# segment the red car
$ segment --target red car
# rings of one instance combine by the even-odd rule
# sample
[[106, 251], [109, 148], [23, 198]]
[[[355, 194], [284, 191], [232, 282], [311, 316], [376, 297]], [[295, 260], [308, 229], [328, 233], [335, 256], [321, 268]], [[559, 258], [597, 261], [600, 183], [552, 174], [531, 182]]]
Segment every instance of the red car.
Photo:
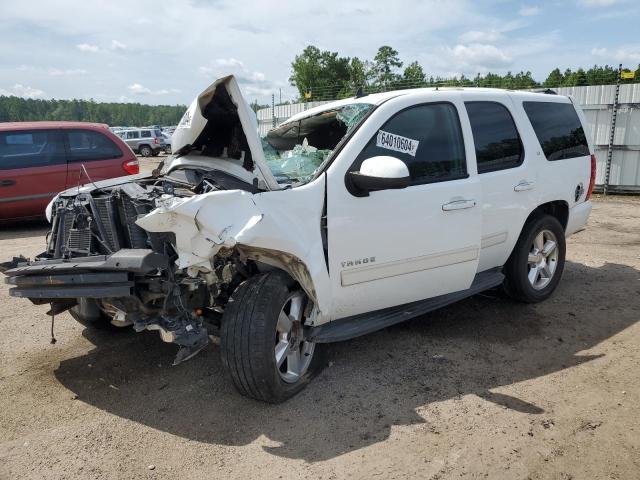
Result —
[[58, 121], [54, 122], [34, 122], [0, 123], [0, 220], [44, 216], [46, 206], [57, 193], [73, 186], [121, 176], [139, 173], [139, 165], [136, 156], [126, 144], [103, 124]]

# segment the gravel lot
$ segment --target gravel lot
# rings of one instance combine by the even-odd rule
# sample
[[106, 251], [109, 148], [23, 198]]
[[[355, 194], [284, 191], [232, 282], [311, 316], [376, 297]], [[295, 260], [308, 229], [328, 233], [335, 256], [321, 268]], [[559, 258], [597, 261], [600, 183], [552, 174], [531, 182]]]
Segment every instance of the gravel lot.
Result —
[[[216, 344], [186, 363], [172, 367], [176, 346], [162, 343], [154, 332], [105, 334], [85, 330], [66, 313], [56, 318], [56, 345], [50, 345], [47, 307], [8, 297], [6, 285], [0, 285], [0, 326], [0, 478], [383, 478], [471, 478], [638, 479], [640, 471], [640, 202], [632, 197], [597, 200], [589, 228], [568, 240], [568, 259], [563, 280], [553, 298], [539, 305], [515, 304], [492, 291], [379, 333], [329, 347], [329, 366], [302, 394], [280, 406], [266, 405], [240, 397], [224, 375]], [[0, 231], [0, 256], [4, 259], [20, 253], [32, 256], [43, 249], [46, 224], [5, 225]]]

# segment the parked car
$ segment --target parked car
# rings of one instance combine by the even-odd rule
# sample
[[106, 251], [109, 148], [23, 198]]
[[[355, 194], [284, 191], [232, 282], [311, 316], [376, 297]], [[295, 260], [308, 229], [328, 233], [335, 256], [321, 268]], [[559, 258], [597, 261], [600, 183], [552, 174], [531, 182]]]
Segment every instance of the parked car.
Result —
[[46, 206], [57, 193], [71, 187], [139, 172], [138, 161], [129, 147], [108, 129], [106, 125], [78, 122], [26, 122], [22, 123], [0, 123], [0, 220], [44, 216]]
[[[219, 335], [222, 361], [237, 389], [246, 396], [277, 403], [299, 392], [322, 366], [322, 345], [373, 332], [494, 287], [502, 287], [510, 296], [525, 303], [546, 300], [556, 289], [565, 265], [566, 237], [586, 226], [595, 176], [593, 149], [585, 136], [583, 114], [568, 96], [474, 88], [404, 90], [345, 99], [301, 112], [259, 139], [251, 110], [241, 96], [237, 81], [231, 76], [217, 81], [194, 100], [173, 135], [174, 157], [155, 175], [108, 181], [64, 192], [51, 203], [52, 231], [46, 251], [31, 262], [21, 258], [6, 264], [11, 295], [49, 303], [56, 313], [70, 308], [72, 317], [91, 328], [132, 325], [136, 331], [159, 330], [162, 339], [180, 345], [174, 365], [192, 357], [206, 345], [210, 335]], [[95, 222], [87, 222], [87, 211], [93, 212]]]
[[142, 128], [138, 129], [131, 129], [121, 132], [121, 137], [133, 151], [145, 157], [156, 156], [161, 152], [165, 151], [165, 138], [160, 129], [146, 128]]
[[163, 132], [165, 147], [165, 153], [170, 154], [172, 153], [171, 144], [171, 139], [172, 135], [164, 131]]

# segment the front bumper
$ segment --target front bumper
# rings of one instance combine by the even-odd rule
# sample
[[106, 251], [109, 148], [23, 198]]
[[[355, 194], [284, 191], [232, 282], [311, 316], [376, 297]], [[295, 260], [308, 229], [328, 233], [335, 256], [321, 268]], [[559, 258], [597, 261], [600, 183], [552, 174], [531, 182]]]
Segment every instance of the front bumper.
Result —
[[168, 257], [151, 250], [141, 249], [122, 249], [109, 256], [97, 256], [76, 258], [65, 260], [39, 260], [23, 263], [5, 272], [5, 283], [15, 286], [8, 291], [10, 296], [34, 299], [41, 302], [45, 299], [104, 298], [126, 297], [133, 295], [134, 275], [145, 275], [168, 267]]

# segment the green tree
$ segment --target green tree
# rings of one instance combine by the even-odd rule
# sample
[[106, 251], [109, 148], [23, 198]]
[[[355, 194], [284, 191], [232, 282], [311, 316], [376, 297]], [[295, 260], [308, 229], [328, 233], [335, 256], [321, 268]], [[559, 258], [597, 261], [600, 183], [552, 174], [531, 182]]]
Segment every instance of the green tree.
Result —
[[414, 61], [405, 68], [402, 77], [402, 81], [404, 86], [409, 87], [417, 87], [425, 85], [426, 76], [421, 65], [416, 61]]
[[403, 63], [399, 58], [398, 51], [389, 46], [381, 46], [378, 50], [373, 60], [374, 83], [378, 87], [383, 87], [383, 88], [391, 86], [401, 78], [397, 72], [402, 67]]
[[112, 103], [97, 103], [92, 100], [46, 100], [28, 99], [12, 96], [0, 96], [0, 121], [24, 121], [57, 120], [85, 121], [118, 125], [140, 126], [147, 125], [173, 125], [177, 124], [187, 106], [156, 106], [136, 104]]
[[556, 68], [550, 72], [543, 84], [546, 87], [558, 87], [563, 84], [564, 77], [559, 68]]
[[350, 59], [346, 57], [339, 57], [337, 52], [323, 51], [314, 46], [307, 46], [300, 55], [297, 55], [292, 63], [292, 73], [289, 79], [290, 83], [297, 88], [301, 98], [305, 98], [305, 93], [310, 92], [312, 100], [328, 100], [336, 97], [339, 92], [349, 87], [350, 75]]

